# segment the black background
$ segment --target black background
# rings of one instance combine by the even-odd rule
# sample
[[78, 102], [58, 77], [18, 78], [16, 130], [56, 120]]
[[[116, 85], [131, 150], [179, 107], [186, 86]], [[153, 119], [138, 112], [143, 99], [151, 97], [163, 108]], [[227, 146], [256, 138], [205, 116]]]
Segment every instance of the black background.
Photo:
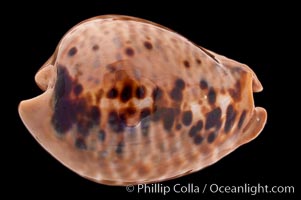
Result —
[[[41, 93], [34, 81], [34, 74], [53, 52], [62, 36], [73, 26], [81, 21], [94, 16], [106, 14], [121, 14], [139, 17], [158, 23], [170, 28], [183, 35], [195, 43], [221, 54], [247, 64], [254, 70], [264, 87], [264, 91], [254, 95], [256, 105], [266, 108], [268, 113], [268, 121], [264, 130], [257, 139], [237, 150], [210, 167], [190, 175], [162, 183], [171, 187], [177, 183], [184, 185], [191, 183], [201, 186], [213, 183], [224, 185], [260, 184], [265, 185], [295, 185], [295, 193], [298, 193], [297, 178], [300, 173], [297, 169], [297, 163], [300, 159], [297, 136], [300, 132], [297, 123], [298, 117], [294, 117], [299, 107], [295, 102], [298, 83], [298, 79], [293, 76], [298, 73], [294, 69], [298, 67], [297, 58], [292, 55], [294, 45], [293, 30], [294, 11], [286, 5], [274, 4], [268, 6], [247, 3], [230, 5], [222, 5], [215, 2], [208, 4], [185, 1], [180, 3], [171, 2], [164, 7], [160, 2], [144, 1], [137, 3], [121, 1], [84, 1], [80, 3], [70, 2], [64, 5], [52, 1], [31, 4], [14, 2], [7, 8], [10, 14], [4, 16], [2, 25], [4, 34], [3, 43], [9, 43], [2, 61], [8, 61], [4, 69], [8, 71], [1, 80], [10, 79], [2, 84], [8, 97], [3, 98], [9, 101], [9, 111], [4, 126], [9, 124], [9, 128], [2, 134], [9, 137], [2, 141], [4, 149], [2, 153], [5, 160], [2, 164], [6, 187], [16, 192], [9, 192], [13, 196], [20, 193], [25, 197], [38, 197], [40, 193], [47, 195], [65, 195], [70, 197], [82, 197], [101, 199], [106, 192], [110, 195], [122, 193], [123, 197], [133, 197], [137, 195], [141, 198], [146, 195], [126, 192], [125, 188], [101, 185], [87, 180], [75, 174], [61, 164], [48, 154], [33, 138], [22, 123], [17, 112], [18, 103], [22, 100], [34, 97]], [[211, 197], [222, 199], [226, 197], [237, 199], [249, 198], [254, 199], [291, 199], [296, 198], [296, 194], [245, 195], [231, 194], [233, 195], [212, 194], [208, 193], [189, 195], [201, 199]]]

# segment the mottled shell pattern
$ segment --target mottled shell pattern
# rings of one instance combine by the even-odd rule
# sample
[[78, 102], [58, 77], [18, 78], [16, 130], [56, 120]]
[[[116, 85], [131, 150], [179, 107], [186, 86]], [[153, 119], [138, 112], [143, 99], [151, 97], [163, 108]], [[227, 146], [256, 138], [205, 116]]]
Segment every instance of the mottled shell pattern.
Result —
[[22, 120], [30, 132], [45, 149], [65, 166], [84, 177], [99, 183], [111, 185], [120, 185], [159, 182], [192, 173], [216, 162], [243, 144], [255, 138], [264, 127], [267, 117], [266, 111], [262, 108], [254, 106], [252, 93], [261, 91], [262, 87], [254, 72], [247, 66], [198, 46], [173, 31], [154, 23], [138, 18], [114, 15], [105, 15], [86, 20], [71, 29], [60, 42], [55, 52], [36, 74], [35, 80], [44, 93], [33, 99], [22, 101], [19, 106], [19, 112]]

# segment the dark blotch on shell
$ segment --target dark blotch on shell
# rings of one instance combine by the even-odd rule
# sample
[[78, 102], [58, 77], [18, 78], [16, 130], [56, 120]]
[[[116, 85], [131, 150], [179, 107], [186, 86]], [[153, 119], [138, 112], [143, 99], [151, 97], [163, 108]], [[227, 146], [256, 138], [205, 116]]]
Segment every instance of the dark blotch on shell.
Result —
[[232, 128], [235, 121], [236, 115], [236, 113], [232, 105], [230, 104], [227, 109], [226, 112], [226, 119], [224, 129], [225, 133], [228, 133], [231, 129]]
[[54, 90], [54, 113], [52, 117], [52, 122], [55, 129], [59, 134], [63, 134], [68, 131], [71, 127], [73, 122], [74, 122], [74, 115], [72, 102], [69, 98], [70, 93], [72, 89], [72, 83], [73, 85], [72, 79], [69, 74], [67, 70], [64, 66], [60, 65], [58, 65], [57, 79]]
[[77, 48], [76, 47], [72, 47], [68, 52], [68, 56], [72, 57], [73, 56], [77, 53]]
[[192, 126], [188, 133], [190, 137], [194, 137], [202, 130], [203, 126], [203, 122], [204, 121], [200, 120], [195, 124], [197, 125]]
[[76, 114], [76, 119], [77, 129], [78, 133], [84, 136], [86, 136], [89, 134], [89, 130], [95, 125], [98, 125], [100, 121], [101, 115], [99, 108], [96, 106], [89, 106], [87, 105], [85, 100], [84, 99], [80, 99], [82, 100], [78, 102], [80, 103], [74, 103], [74, 110]]
[[89, 121], [83, 118], [81, 118], [81, 119], [77, 121], [77, 128], [78, 134], [83, 135], [81, 136], [85, 137], [89, 135], [89, 130], [92, 125], [91, 121]]
[[229, 93], [232, 98], [236, 101], [240, 101], [241, 97], [241, 85], [240, 81], [237, 81], [235, 85], [235, 88], [231, 89], [229, 89]]
[[155, 102], [156, 101], [160, 100], [163, 94], [163, 91], [158, 87], [157, 87], [153, 90], [152, 95], [153, 98]]
[[174, 109], [170, 108], [164, 108], [163, 117], [162, 115], [163, 119], [163, 126], [166, 131], [170, 131], [173, 125], [175, 119], [176, 111]]
[[241, 128], [246, 117], [247, 112], [245, 111], [247, 110], [244, 110], [241, 115], [238, 123], [238, 129], [240, 129]]
[[134, 50], [131, 48], [129, 47], [125, 49], [125, 51], [126, 55], [130, 57], [134, 56]]
[[117, 112], [115, 111], [111, 111], [109, 114], [108, 119], [108, 123], [110, 127], [114, 132], [119, 133], [123, 131], [124, 129], [124, 125], [125, 127], [124, 123], [123, 123], [121, 118], [119, 117]]
[[185, 60], [184, 59], [183, 63], [186, 68], [189, 68], [190, 66], [190, 65], [189, 61]]
[[181, 101], [183, 97], [183, 93], [182, 95], [183, 90], [185, 87], [185, 82], [181, 79], [179, 78], [175, 81], [174, 86], [174, 87], [170, 93], [170, 97], [175, 101]]
[[216, 101], [216, 94], [213, 88], [211, 87], [208, 92], [208, 100], [209, 104], [213, 105]]
[[153, 47], [151, 43], [147, 41], [144, 42], [144, 47], [149, 50], [151, 50]]
[[188, 133], [190, 137], [194, 137], [199, 131], [196, 126], [192, 126]]
[[183, 79], [178, 78], [175, 82], [175, 87], [181, 90], [183, 90], [185, 87], [185, 81], [184, 83]]
[[91, 120], [94, 124], [98, 124], [100, 120], [101, 114], [99, 108], [96, 106], [91, 106], [90, 113], [90, 118]]
[[138, 99], [142, 99], [145, 98], [146, 94], [146, 88], [144, 86], [140, 86], [136, 88], [136, 96]]
[[54, 90], [54, 94], [56, 99], [63, 97], [63, 98], [69, 96], [70, 93], [72, 89], [73, 82], [72, 78], [69, 74], [68, 71], [65, 66], [59, 65], [58, 64], [57, 71], [57, 79], [56, 84]]
[[[63, 65], [58, 65], [58, 72], [56, 84], [54, 88], [54, 102], [53, 107], [54, 112], [51, 120], [54, 128], [58, 134], [64, 134], [72, 128], [73, 124], [77, 129], [77, 134], [82, 138], [86, 137], [90, 133], [90, 129], [99, 124], [101, 119], [101, 113], [97, 105], [92, 105], [89, 99], [90, 98], [78, 96], [82, 93], [82, 86], [75, 80], [70, 76], [68, 70]], [[72, 90], [76, 97], [72, 97], [71, 92]]]
[[97, 51], [99, 48], [100, 47], [96, 44], [97, 45], [93, 45], [92, 49], [93, 51]]
[[126, 102], [130, 100], [132, 97], [132, 86], [130, 85], [125, 85], [122, 90], [120, 96], [122, 102]]
[[202, 136], [198, 135], [196, 135], [193, 140], [196, 145], [197, 145], [201, 144], [204, 138]]
[[52, 117], [52, 123], [54, 127], [54, 128], [58, 134], [63, 134], [69, 130], [71, 128], [74, 121], [74, 115], [71, 113], [73, 113], [72, 102], [68, 99], [63, 98], [57, 100], [54, 107], [54, 113]]
[[203, 121], [201, 120], [199, 120], [196, 124], [197, 129], [200, 130], [203, 128]]
[[179, 88], [175, 87], [175, 89], [174, 87], [170, 93], [171, 100], [172, 98], [174, 101], [178, 101], [178, 102], [182, 101], [183, 96], [182, 94], [182, 90]]
[[181, 124], [177, 124], [176, 126], [176, 130], [181, 130], [182, 126]]
[[77, 138], [75, 141], [75, 145], [78, 149], [83, 150], [87, 149], [87, 147], [84, 139], [80, 138]]
[[207, 142], [210, 143], [214, 142], [214, 141], [216, 137], [217, 132], [213, 132], [209, 133], [209, 134], [207, 138]]
[[140, 118], [141, 120], [149, 116], [150, 116], [151, 112], [149, 108], [145, 108], [141, 111], [140, 116]]
[[189, 126], [191, 124], [192, 120], [192, 113], [189, 109], [189, 111], [184, 111], [182, 117], [182, 123], [187, 126]]
[[80, 95], [83, 90], [83, 88], [81, 84], [76, 84], [74, 88], [73, 87], [73, 91], [76, 96]]
[[118, 90], [116, 88], [112, 88], [108, 91], [107, 96], [107, 98], [113, 99], [118, 97]]
[[213, 127], [216, 127], [214, 128], [219, 129], [221, 125], [221, 110], [218, 106], [218, 108], [216, 108], [210, 112], [206, 114], [206, 122], [205, 129], [207, 130]]
[[204, 90], [208, 88], [208, 84], [207, 81], [203, 80], [201, 80], [200, 83], [200, 87], [203, 91]]
[[135, 114], [136, 112], [136, 108], [134, 107], [128, 107], [125, 109], [125, 113], [129, 116], [131, 116]]

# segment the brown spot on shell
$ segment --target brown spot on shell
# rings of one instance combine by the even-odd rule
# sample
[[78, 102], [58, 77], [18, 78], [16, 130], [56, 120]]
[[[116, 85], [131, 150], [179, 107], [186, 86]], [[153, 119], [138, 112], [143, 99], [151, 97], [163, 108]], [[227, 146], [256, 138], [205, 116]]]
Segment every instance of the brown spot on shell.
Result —
[[186, 68], [189, 68], [190, 66], [190, 64], [188, 60], [184, 60], [183, 63]]
[[145, 48], [149, 50], [151, 50], [153, 47], [151, 43], [147, 41], [146, 41], [143, 43]]
[[181, 130], [182, 126], [181, 124], [177, 124], [176, 126], [176, 130]]
[[107, 70], [111, 73], [115, 72], [116, 70], [116, 66], [113, 64], [108, 64], [106, 67]]
[[203, 91], [204, 90], [208, 88], [208, 84], [207, 81], [203, 80], [201, 80], [200, 83], [200, 87]]
[[130, 57], [134, 56], [134, 50], [130, 47], [129, 47], [125, 49], [125, 54]]
[[77, 48], [76, 47], [72, 47], [68, 52], [68, 56], [71, 57], [73, 57], [77, 52]]
[[96, 43], [94, 46], [93, 44], [92, 50], [95, 51], [99, 50], [99, 47]]
[[145, 98], [146, 94], [146, 90], [145, 86], [138, 86], [136, 89], [136, 97], [139, 99], [141, 99]]
[[80, 95], [83, 90], [83, 88], [81, 84], [76, 84], [74, 88], [73, 87], [73, 91], [76, 96]]
[[132, 98], [133, 94], [132, 95], [133, 91], [132, 85], [128, 84], [127, 84], [125, 85], [124, 85], [120, 95], [120, 98], [122, 102], [126, 102], [130, 100]]
[[107, 96], [107, 98], [113, 99], [118, 97], [118, 90], [116, 88], [112, 88], [108, 91]]
[[129, 115], [130, 116], [135, 114], [137, 111], [135, 107], [127, 107], [125, 110], [128, 116]]

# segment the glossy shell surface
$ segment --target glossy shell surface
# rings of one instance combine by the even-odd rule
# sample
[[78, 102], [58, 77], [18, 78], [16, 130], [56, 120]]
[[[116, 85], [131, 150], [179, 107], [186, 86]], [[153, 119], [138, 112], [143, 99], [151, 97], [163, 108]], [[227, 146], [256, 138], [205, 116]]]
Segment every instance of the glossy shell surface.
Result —
[[261, 91], [262, 87], [253, 71], [246, 65], [217, 54], [194, 44], [182, 36], [162, 26], [142, 19], [125, 16], [108, 15], [93, 18], [85, 21], [72, 28], [61, 40], [55, 52], [36, 74], [35, 80], [44, 93], [33, 99], [22, 101], [19, 106], [19, 112], [22, 120], [30, 132], [45, 149], [65, 166], [82, 176], [99, 183], [111, 185], [121, 185], [158, 182], [192, 173], [216, 162], [243, 144], [255, 138], [262, 131], [268, 115], [263, 108], [254, 107], [253, 92]]

